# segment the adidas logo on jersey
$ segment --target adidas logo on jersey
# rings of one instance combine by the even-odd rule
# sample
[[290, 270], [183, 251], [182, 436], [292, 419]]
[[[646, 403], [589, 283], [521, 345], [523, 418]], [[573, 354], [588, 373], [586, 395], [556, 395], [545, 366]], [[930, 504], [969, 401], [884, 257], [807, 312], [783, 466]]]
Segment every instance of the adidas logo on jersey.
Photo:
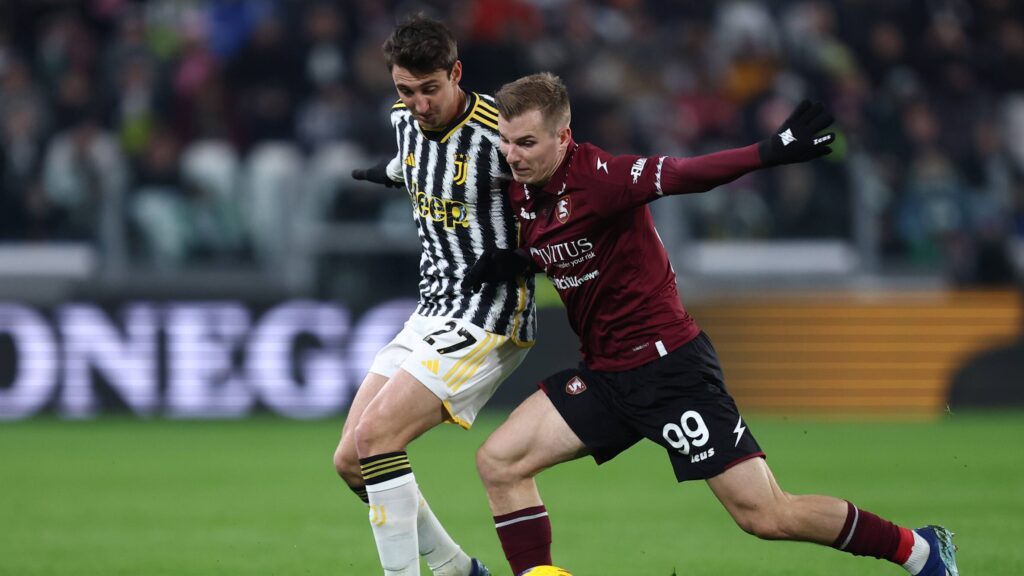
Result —
[[416, 161], [414, 153], [410, 152], [405, 159], [404, 162], [407, 166], [414, 167], [416, 166]]
[[439, 362], [438, 358], [433, 360], [425, 360], [420, 363], [434, 374], [437, 375], [439, 372]]

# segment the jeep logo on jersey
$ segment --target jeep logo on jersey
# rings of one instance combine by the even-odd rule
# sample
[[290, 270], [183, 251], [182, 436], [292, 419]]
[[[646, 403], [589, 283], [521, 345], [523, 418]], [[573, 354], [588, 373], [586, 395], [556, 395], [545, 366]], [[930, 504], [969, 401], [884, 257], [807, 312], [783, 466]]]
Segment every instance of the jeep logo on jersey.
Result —
[[467, 178], [467, 166], [468, 166], [466, 154], [456, 154], [455, 157], [454, 164], [456, 171], [453, 180], [453, 184], [458, 185], [464, 185]]
[[429, 218], [436, 222], [442, 223], [446, 229], [452, 229], [457, 227], [468, 228], [470, 217], [468, 206], [462, 202], [429, 195], [421, 191], [416, 193], [416, 200], [419, 215], [424, 218]]
[[575, 376], [567, 382], [565, 386], [565, 390], [567, 394], [572, 395], [578, 395], [587, 390], [587, 385], [577, 376]]
[[556, 217], [560, 223], [564, 223], [569, 219], [571, 208], [571, 197], [567, 196], [559, 199], [557, 203], [556, 212]]

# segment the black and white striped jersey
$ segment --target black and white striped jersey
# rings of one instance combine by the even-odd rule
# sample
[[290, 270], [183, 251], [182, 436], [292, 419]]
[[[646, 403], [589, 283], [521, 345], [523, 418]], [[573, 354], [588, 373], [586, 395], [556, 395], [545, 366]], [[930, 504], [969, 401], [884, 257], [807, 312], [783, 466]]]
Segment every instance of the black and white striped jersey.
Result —
[[506, 187], [511, 178], [510, 170], [499, 151], [497, 127], [498, 112], [491, 97], [467, 92], [467, 108], [448, 128], [437, 132], [423, 130], [400, 101], [392, 108], [391, 119], [397, 138], [398, 154], [388, 165], [389, 176], [396, 181], [404, 180], [411, 200], [422, 248], [420, 264], [419, 302], [417, 313], [426, 316], [448, 316], [468, 321], [490, 332], [508, 336], [518, 343], [529, 344], [534, 340], [536, 328], [533, 277], [514, 283], [486, 283], [479, 292], [466, 294], [461, 289], [462, 278], [487, 247], [508, 248], [518, 245], [518, 224], [506, 194]]

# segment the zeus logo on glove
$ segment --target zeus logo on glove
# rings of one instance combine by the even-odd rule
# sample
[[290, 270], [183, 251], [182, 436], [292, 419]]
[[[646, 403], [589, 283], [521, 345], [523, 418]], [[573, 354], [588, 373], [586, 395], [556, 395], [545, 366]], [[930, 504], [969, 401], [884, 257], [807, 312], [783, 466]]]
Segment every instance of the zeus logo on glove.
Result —
[[793, 135], [790, 129], [787, 128], [784, 132], [780, 133], [779, 136], [783, 144], [783, 146], [787, 146], [792, 143], [796, 141], [796, 139]]

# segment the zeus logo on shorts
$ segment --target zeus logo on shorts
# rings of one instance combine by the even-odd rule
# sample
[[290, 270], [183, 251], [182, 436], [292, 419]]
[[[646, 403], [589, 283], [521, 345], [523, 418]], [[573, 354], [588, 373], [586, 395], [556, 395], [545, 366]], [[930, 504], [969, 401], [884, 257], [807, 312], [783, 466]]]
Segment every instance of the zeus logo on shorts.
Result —
[[567, 394], [572, 395], [578, 395], [587, 390], [587, 385], [577, 376], [575, 376], [567, 382], [565, 386], [565, 390]]

